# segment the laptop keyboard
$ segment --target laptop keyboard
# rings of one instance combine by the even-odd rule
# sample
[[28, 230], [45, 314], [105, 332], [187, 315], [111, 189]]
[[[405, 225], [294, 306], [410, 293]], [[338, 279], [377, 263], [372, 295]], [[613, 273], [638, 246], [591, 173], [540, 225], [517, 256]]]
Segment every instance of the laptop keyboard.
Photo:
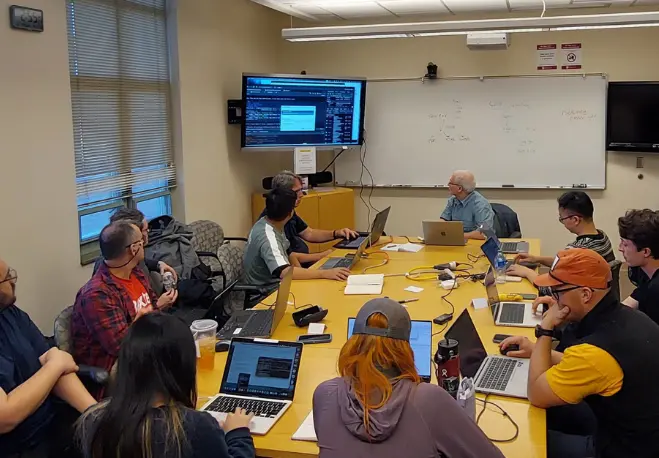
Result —
[[501, 251], [506, 252], [516, 252], [518, 246], [517, 242], [502, 242], [501, 249]]
[[256, 417], [271, 418], [275, 418], [278, 413], [285, 407], [286, 403], [277, 401], [262, 400], [231, 397], [219, 396], [204, 410], [225, 413], [231, 413], [235, 412], [236, 408], [240, 408], [244, 409], [249, 413], [253, 413]]
[[499, 319], [500, 323], [507, 323], [522, 324], [524, 321], [525, 304], [517, 303], [503, 303], [501, 313]]
[[505, 391], [508, 383], [512, 376], [514, 370], [517, 364], [517, 360], [506, 358], [491, 358], [488, 363], [488, 365], [477, 384], [479, 388], [491, 390]]
[[228, 339], [234, 336], [235, 329], [242, 328], [241, 332], [237, 335], [241, 337], [256, 337], [269, 336], [274, 314], [272, 310], [264, 310], [262, 311], [252, 311], [246, 314], [237, 316], [226, 323], [221, 330], [217, 332], [216, 337], [221, 340]]

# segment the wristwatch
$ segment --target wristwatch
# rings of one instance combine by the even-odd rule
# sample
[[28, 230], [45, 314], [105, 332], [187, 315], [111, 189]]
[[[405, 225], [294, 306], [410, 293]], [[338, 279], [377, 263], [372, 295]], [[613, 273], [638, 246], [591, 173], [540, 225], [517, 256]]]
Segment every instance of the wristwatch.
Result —
[[548, 330], [541, 327], [541, 325], [537, 325], [535, 328], [535, 337], [538, 338], [545, 336], [552, 338], [554, 337], [554, 330]]

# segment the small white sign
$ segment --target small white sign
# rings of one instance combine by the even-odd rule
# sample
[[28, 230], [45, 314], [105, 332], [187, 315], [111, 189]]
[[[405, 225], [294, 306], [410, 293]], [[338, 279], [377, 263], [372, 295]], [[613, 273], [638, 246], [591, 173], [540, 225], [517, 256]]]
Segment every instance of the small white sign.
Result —
[[471, 300], [475, 310], [487, 308], [489, 304], [488, 305], [488, 300], [485, 298], [475, 298]]
[[409, 292], [418, 293], [422, 292], [424, 289], [420, 287], [412, 286], [410, 286], [404, 289], [404, 290]]
[[555, 70], [558, 68], [557, 59], [557, 44], [542, 44], [537, 46], [537, 70]]
[[561, 70], [579, 70], [583, 68], [582, 61], [582, 43], [567, 43], [561, 45]]
[[303, 175], [316, 173], [316, 147], [296, 147], [294, 151], [294, 170], [296, 174]]
[[310, 323], [308, 327], [308, 334], [318, 335], [323, 334], [323, 333], [325, 329], [325, 324], [321, 323]]

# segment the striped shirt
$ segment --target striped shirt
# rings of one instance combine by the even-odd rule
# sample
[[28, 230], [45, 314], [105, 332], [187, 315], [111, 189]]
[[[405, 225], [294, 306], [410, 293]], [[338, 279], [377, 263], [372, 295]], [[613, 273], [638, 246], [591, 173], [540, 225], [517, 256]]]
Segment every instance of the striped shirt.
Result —
[[612, 245], [607, 235], [602, 231], [598, 229], [596, 234], [591, 234], [578, 236], [575, 241], [567, 245], [567, 248], [583, 248], [593, 250], [602, 256], [607, 262], [611, 262], [615, 260], [615, 255], [613, 251]]
[[244, 259], [245, 280], [248, 284], [260, 286], [268, 284], [278, 279], [282, 269], [288, 266], [289, 262], [287, 253], [290, 243], [287, 239], [283, 231], [279, 230], [271, 224], [263, 217], [256, 222], [250, 232], [245, 250]]

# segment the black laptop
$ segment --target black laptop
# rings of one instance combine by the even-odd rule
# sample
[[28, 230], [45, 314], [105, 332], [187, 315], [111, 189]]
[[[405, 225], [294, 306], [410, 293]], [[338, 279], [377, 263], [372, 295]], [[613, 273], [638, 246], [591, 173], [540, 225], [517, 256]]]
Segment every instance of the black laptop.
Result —
[[351, 240], [345, 239], [334, 245], [335, 248], [342, 249], [357, 249], [365, 239], [370, 238], [369, 246], [375, 245], [383, 234], [389, 213], [391, 207], [388, 207], [377, 214], [373, 222], [371, 231], [367, 233], [360, 233], [359, 237]]

